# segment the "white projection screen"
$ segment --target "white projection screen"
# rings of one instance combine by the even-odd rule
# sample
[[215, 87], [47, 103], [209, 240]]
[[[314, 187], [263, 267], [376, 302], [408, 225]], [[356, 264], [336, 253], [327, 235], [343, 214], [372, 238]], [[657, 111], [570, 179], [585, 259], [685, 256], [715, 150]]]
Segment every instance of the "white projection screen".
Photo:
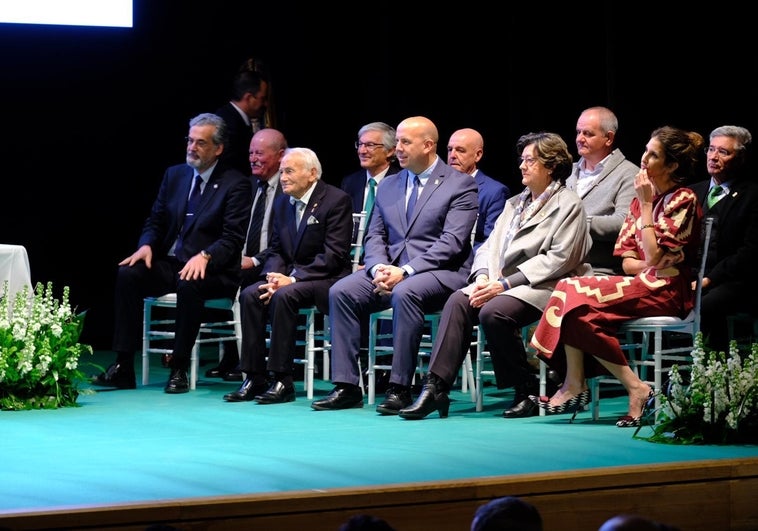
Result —
[[131, 28], [133, 24], [133, 11], [132, 0], [0, 0], [0, 23], [82, 26], [109, 27], [122, 27]]

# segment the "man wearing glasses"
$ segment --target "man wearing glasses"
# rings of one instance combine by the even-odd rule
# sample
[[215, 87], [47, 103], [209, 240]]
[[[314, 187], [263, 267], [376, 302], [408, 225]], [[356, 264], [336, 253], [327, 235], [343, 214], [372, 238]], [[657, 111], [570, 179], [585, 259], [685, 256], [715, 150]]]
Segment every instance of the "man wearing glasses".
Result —
[[356, 214], [364, 210], [367, 212], [366, 226], [368, 226], [375, 195], [376, 188], [385, 176], [400, 172], [400, 168], [394, 158], [395, 150], [395, 128], [383, 122], [371, 122], [360, 128], [355, 146], [361, 169], [344, 177], [341, 183], [340, 187], [350, 195], [353, 201], [353, 209]]
[[157, 196], [144, 226], [135, 252], [120, 262], [116, 280], [113, 347], [117, 360], [95, 380], [94, 384], [121, 389], [135, 389], [134, 352], [141, 344], [143, 298], [150, 296], [160, 296], [173, 292], [177, 293], [175, 338], [170, 364], [172, 370], [164, 392], [174, 394], [189, 391], [188, 373], [192, 349], [199, 330], [205, 300], [216, 298], [234, 298], [240, 283], [240, 259], [251, 209], [252, 191], [250, 178], [218, 161], [225, 148], [227, 130], [222, 117], [210, 113], [199, 115], [189, 121], [185, 163], [172, 166], [166, 170]]
[[727, 352], [729, 340], [726, 316], [739, 312], [749, 313], [755, 316], [754, 303], [758, 290], [753, 274], [758, 256], [758, 187], [747, 171], [748, 149], [752, 140], [751, 133], [744, 127], [725, 125], [716, 128], [710, 134], [709, 146], [705, 149], [707, 171], [710, 177], [691, 186], [702, 204], [704, 216], [715, 217], [704, 278], [701, 308], [701, 327], [706, 343], [710, 349]]

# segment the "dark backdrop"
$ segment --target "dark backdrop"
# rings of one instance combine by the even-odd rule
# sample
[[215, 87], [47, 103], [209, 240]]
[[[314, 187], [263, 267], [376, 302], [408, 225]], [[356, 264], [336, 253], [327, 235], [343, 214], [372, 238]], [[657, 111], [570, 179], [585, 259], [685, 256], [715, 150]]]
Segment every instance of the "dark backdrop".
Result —
[[70, 286], [72, 302], [80, 309], [89, 309], [83, 340], [98, 348], [110, 348], [113, 285], [117, 262], [132, 252], [166, 166], [183, 161], [188, 120], [197, 113], [211, 111], [227, 100], [231, 74], [247, 56], [256, 56], [269, 63], [279, 124], [292, 146], [308, 146], [320, 154], [326, 181], [337, 185], [342, 176], [358, 167], [353, 144], [359, 126], [378, 119], [394, 125], [409, 115], [426, 115], [438, 124], [442, 158], [449, 135], [460, 127], [474, 127], [485, 135], [485, 154], [481, 168], [518, 192], [521, 188], [514, 147], [519, 134], [546, 129], [562, 134], [574, 153], [574, 121], [584, 107], [599, 104], [613, 107], [620, 120], [619, 146], [631, 160], [638, 161], [652, 129], [665, 123], [695, 130], [705, 135], [716, 126], [732, 122], [758, 132], [758, 118], [752, 84], [756, 68], [755, 33], [746, 15], [727, 5], [696, 13], [689, 4], [670, 16], [654, 6], [614, 2], [576, 4], [574, 8], [530, 5], [481, 7], [474, 3], [423, 15], [404, 5], [372, 3], [337, 12], [337, 8], [276, 3], [135, 0], [135, 28], [104, 29], [0, 24], [0, 91], [6, 123], [0, 142], [4, 162], [0, 242], [25, 245], [29, 253], [33, 281]]

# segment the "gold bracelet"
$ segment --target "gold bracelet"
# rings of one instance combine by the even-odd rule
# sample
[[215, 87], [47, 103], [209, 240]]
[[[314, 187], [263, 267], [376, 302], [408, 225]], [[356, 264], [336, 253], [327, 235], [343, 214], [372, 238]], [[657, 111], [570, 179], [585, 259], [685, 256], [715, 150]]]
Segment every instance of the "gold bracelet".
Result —
[[653, 224], [644, 224], [646, 225], [642, 225], [641, 230], [643, 229], [650, 228], [655, 228], [655, 225]]

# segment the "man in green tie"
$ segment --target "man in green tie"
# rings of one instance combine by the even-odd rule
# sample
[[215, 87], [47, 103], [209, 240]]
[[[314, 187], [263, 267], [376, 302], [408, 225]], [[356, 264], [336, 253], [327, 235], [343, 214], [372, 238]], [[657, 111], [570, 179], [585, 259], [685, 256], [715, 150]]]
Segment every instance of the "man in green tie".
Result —
[[715, 185], [710, 188], [707, 198], [706, 204], [708, 209], [712, 209], [715, 204], [723, 197], [723, 193], [724, 189], [721, 185]]
[[344, 177], [341, 183], [340, 187], [350, 195], [353, 201], [354, 212], [366, 211], [366, 226], [368, 227], [376, 191], [376, 188], [385, 176], [397, 173], [401, 169], [395, 160], [395, 128], [383, 122], [371, 122], [360, 128], [355, 145], [361, 169]]
[[[341, 183], [340, 188], [348, 193], [353, 201], [353, 208], [355, 213], [366, 212], [365, 233], [367, 233], [374, 202], [377, 187], [386, 176], [398, 173], [401, 169], [395, 158], [395, 128], [383, 122], [372, 122], [360, 127], [355, 145], [361, 169], [344, 177]], [[362, 325], [362, 346], [367, 347], [368, 329], [368, 318]], [[385, 383], [383, 373], [378, 380], [378, 388], [383, 390]], [[354, 229], [353, 240], [357, 239], [357, 228]], [[359, 268], [363, 268], [363, 261], [362, 256], [359, 261]]]
[[697, 195], [703, 207], [705, 217], [715, 217], [714, 234], [709, 249], [703, 284], [701, 308], [701, 327], [708, 349], [728, 352], [729, 337], [727, 323], [727, 316], [738, 312], [756, 315], [752, 309], [758, 293], [758, 286], [752, 273], [758, 260], [758, 185], [746, 167], [752, 136], [746, 128], [732, 125], [719, 126], [711, 132], [706, 150], [706, 166], [710, 178], [694, 184], [690, 187]]

